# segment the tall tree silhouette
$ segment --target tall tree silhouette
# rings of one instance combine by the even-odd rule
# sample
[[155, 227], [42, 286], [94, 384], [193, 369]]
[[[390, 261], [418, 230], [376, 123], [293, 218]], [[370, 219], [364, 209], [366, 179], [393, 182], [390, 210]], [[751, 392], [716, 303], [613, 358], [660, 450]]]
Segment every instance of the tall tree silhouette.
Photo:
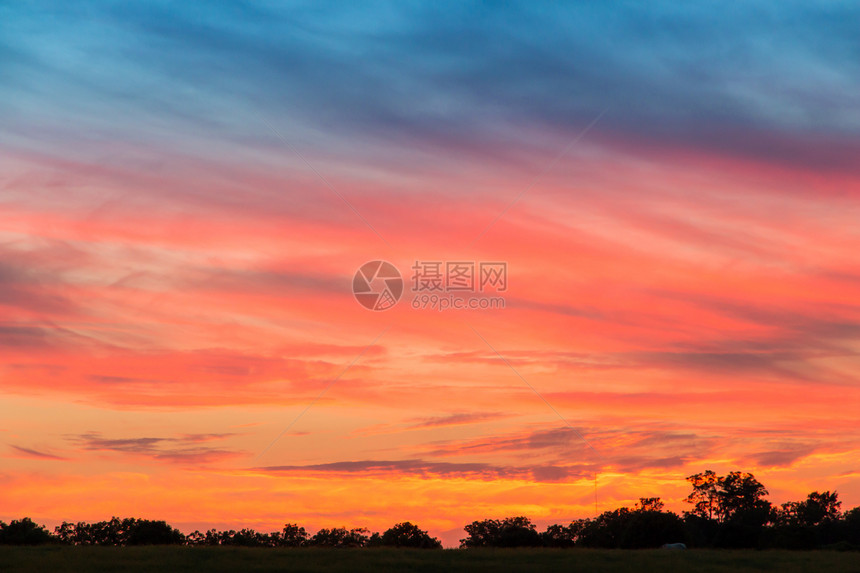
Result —
[[712, 520], [718, 509], [718, 477], [711, 469], [704, 472], [695, 474], [685, 479], [691, 483], [693, 490], [684, 501], [693, 504], [693, 509], [690, 513]]
[[729, 519], [742, 517], [754, 520], [761, 524], [767, 521], [771, 507], [771, 503], [763, 499], [768, 493], [767, 489], [750, 473], [736, 471], [718, 479], [718, 508], [721, 520], [725, 521]]

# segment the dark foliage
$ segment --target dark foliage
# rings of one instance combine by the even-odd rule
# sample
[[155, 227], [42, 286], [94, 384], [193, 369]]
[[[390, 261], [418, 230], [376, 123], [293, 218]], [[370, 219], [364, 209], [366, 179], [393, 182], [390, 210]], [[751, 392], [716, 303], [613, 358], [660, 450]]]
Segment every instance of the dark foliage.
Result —
[[348, 548], [362, 547], [366, 546], [369, 540], [368, 530], [364, 528], [354, 528], [349, 530], [345, 528], [334, 528], [330, 529], [321, 529], [308, 541], [308, 545], [323, 547]]
[[195, 531], [187, 536], [187, 542], [189, 545], [222, 546], [261, 547], [270, 547], [277, 546], [273, 537], [278, 535], [277, 533], [271, 534], [260, 533], [248, 528], [237, 531], [233, 530], [219, 531], [215, 529], [211, 529], [202, 534], [200, 531]]
[[632, 510], [625, 508], [605, 512], [596, 518], [579, 520], [571, 524], [571, 531], [575, 533], [575, 546], [598, 548], [623, 548], [627, 549], [656, 548], [668, 542], [688, 542], [688, 537], [682, 520], [674, 513], [661, 511], [663, 504], [659, 498], [649, 498], [641, 500]]
[[563, 548], [567, 548], [574, 547], [577, 536], [577, 529], [574, 524], [564, 525], [555, 524], [548, 526], [546, 531], [540, 534], [542, 545], [546, 547]]
[[13, 545], [38, 545], [52, 542], [54, 539], [48, 530], [43, 526], [35, 524], [31, 519], [26, 517], [20, 520], [14, 520], [8, 524], [0, 522], [0, 544]]
[[285, 525], [280, 534], [276, 533], [270, 534], [275, 537], [276, 541], [275, 545], [281, 547], [299, 547], [308, 543], [309, 535], [305, 529], [305, 528], [297, 525], [289, 523]]
[[63, 543], [78, 545], [104, 545], [117, 546], [140, 545], [172, 545], [185, 543], [186, 539], [183, 534], [169, 525], [164, 521], [155, 521], [131, 518], [120, 519], [114, 516], [111, 520], [89, 524], [84, 522], [72, 523], [64, 522], [56, 528], [54, 534], [57, 540]]
[[215, 529], [211, 529], [205, 532], [195, 531], [188, 535], [186, 541], [188, 545], [213, 546], [271, 547], [300, 547], [308, 544], [309, 536], [305, 529], [295, 524], [286, 524], [281, 532], [262, 533], [249, 529], [219, 531]]
[[403, 522], [395, 525], [382, 534], [374, 533], [368, 542], [368, 546], [378, 546], [401, 547], [425, 549], [438, 549], [442, 548], [442, 544], [440, 540], [431, 536], [425, 531], [410, 522]]
[[490, 519], [481, 521], [476, 521], [464, 527], [469, 536], [461, 540], [461, 547], [465, 548], [478, 547], [534, 547], [542, 545], [542, 540], [535, 527], [527, 517], [510, 517], [503, 520]]

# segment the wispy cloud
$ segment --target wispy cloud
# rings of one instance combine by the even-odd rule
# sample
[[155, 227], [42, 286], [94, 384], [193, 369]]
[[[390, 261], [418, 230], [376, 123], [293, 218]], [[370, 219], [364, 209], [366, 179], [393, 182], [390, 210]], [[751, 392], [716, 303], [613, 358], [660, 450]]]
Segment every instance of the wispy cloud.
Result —
[[70, 458], [57, 455], [14, 445], [10, 445], [10, 447], [13, 451], [15, 456], [33, 459], [42, 460], [67, 461]]
[[369, 476], [411, 476], [427, 478], [453, 478], [487, 480], [561, 481], [565, 479], [586, 477], [590, 474], [586, 467], [522, 466], [503, 466], [484, 463], [468, 463], [436, 462], [417, 459], [407, 460], [368, 460], [294, 466], [269, 466], [255, 469], [271, 473], [294, 474], [359, 474]]
[[478, 424], [507, 418], [512, 415], [499, 412], [456, 412], [449, 414], [437, 416], [410, 418], [400, 423], [384, 423], [358, 429], [354, 433], [358, 435], [373, 435], [420, 430], [428, 430]]
[[246, 455], [244, 451], [198, 445], [205, 442], [221, 441], [234, 437], [236, 433], [204, 434], [186, 434], [176, 437], [105, 438], [98, 432], [91, 432], [66, 438], [78, 448], [85, 451], [124, 454], [145, 457], [155, 461], [191, 465], [206, 464], [233, 459]]

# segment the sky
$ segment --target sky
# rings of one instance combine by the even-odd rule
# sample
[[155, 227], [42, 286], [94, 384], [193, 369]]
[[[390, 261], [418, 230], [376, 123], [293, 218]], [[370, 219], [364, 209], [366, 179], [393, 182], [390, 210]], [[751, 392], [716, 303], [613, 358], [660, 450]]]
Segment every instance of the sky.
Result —
[[[126, 516], [166, 520], [182, 530], [249, 527], [270, 532], [291, 521], [310, 529], [343, 526], [381, 530], [408, 519], [454, 546], [471, 520], [527, 514], [540, 526], [569, 521], [659, 495], [673, 512], [686, 510], [687, 476], [702, 471], [750, 470], [768, 489], [773, 503], [802, 499], [812, 490], [837, 490], [846, 509], [860, 504], [860, 262], [860, 41], [856, 3], [751, 2], [739, 3], [230, 2], [204, 3], [83, 1], [0, 3], [0, 521], [28, 516], [45, 524]], [[505, 263], [507, 287], [492, 294], [504, 308], [429, 309], [412, 266], [437, 262]], [[391, 262], [403, 276], [404, 292], [395, 307], [374, 311], [361, 306], [352, 292], [356, 270], [377, 259]]]

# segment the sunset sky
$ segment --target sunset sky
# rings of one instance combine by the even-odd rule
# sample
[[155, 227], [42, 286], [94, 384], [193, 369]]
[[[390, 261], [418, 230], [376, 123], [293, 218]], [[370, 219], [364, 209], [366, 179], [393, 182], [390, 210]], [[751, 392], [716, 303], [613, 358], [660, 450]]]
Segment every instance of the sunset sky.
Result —
[[[804, 498], [811, 490], [837, 489], [846, 509], [860, 504], [860, 18], [858, 6], [840, 2], [660, 3], [507, 4], [416, 2], [332, 3], [6, 2], [0, 5], [0, 521], [28, 516], [44, 524], [125, 516], [166, 520], [186, 533], [197, 528], [358, 527], [380, 530], [409, 519], [454, 546], [470, 520], [527, 514], [542, 528], [660, 495], [672, 511], [687, 509], [685, 476], [707, 469], [752, 471], [777, 503]], [[416, 261], [505, 262], [509, 274], [503, 309], [443, 311], [413, 308], [412, 267]], [[370, 311], [358, 304], [351, 290], [356, 269], [370, 260], [389, 260], [404, 276], [404, 297], [390, 310]]]

